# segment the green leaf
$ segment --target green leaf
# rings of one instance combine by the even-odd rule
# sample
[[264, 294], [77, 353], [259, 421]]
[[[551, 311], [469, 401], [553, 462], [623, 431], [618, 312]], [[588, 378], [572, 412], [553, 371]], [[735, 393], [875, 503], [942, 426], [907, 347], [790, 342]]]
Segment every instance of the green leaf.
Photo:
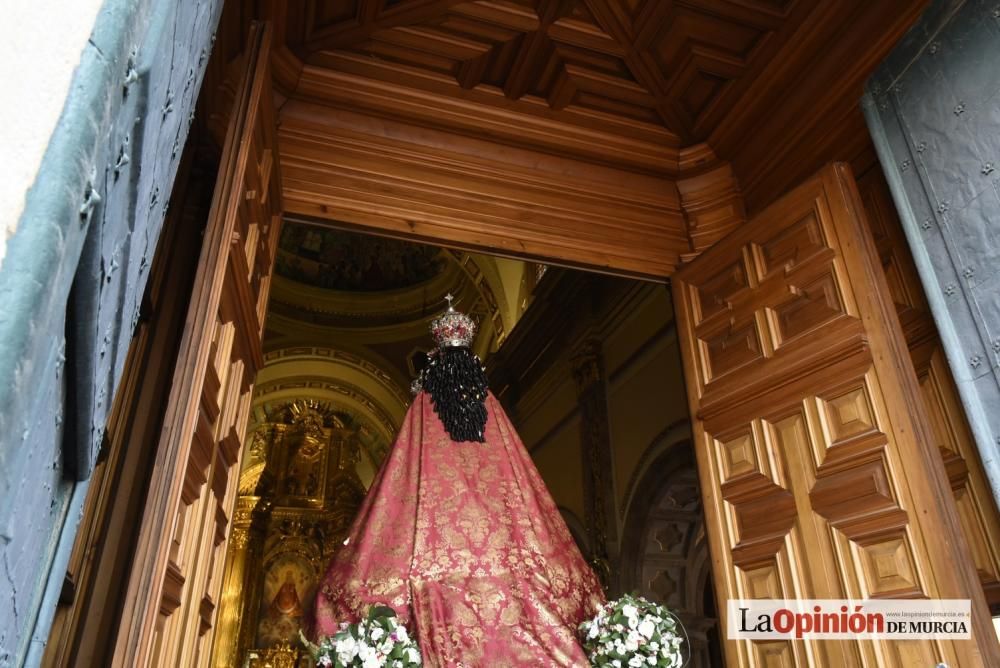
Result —
[[389, 606], [381, 605], [371, 607], [368, 617], [369, 621], [379, 618], [390, 618], [396, 616], [395, 610]]

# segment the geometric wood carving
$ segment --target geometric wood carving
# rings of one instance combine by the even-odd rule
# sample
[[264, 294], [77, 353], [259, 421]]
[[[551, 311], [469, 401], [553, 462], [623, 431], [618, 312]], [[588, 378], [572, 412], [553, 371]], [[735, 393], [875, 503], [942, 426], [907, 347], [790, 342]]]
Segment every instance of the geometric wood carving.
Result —
[[698, 323], [703, 322], [715, 314], [726, 311], [732, 298], [749, 287], [749, 278], [742, 257], [734, 262], [726, 265], [719, 269], [704, 280], [696, 284], [696, 305], [698, 309]]
[[734, 561], [737, 565], [755, 563], [764, 558], [772, 557], [781, 547], [785, 537], [794, 525], [796, 516], [796, 506], [793, 495], [787, 490], [774, 484], [762, 476], [754, 476], [741, 485], [728, 484], [723, 486], [723, 498], [733, 506], [736, 519], [733, 527], [737, 542], [732, 548]]
[[718, 442], [719, 456], [722, 473], [722, 480], [727, 482], [740, 475], [752, 472], [760, 472], [757, 461], [752, 434], [748, 432], [730, 439], [724, 442]]
[[308, 61], [331, 68], [334, 60], [359, 59], [353, 70], [373, 77], [380, 71], [363, 63], [392, 64], [409, 85], [448, 91], [491, 92], [524, 106], [539, 105], [576, 114], [604, 114], [642, 126], [659, 127], [674, 139], [687, 138], [739, 78], [756, 74], [805, 14], [792, 11], [795, 2], [753, 4], [637, 2], [622, 4], [600, 0], [527, 0], [429, 3], [400, 0], [381, 5], [350, 0], [310, 1], [288, 21], [288, 45]]
[[867, 587], [866, 595], [873, 598], [886, 597], [904, 597], [908, 595], [920, 596], [922, 592], [916, 577], [916, 569], [909, 544], [909, 540], [904, 532], [880, 541], [860, 545], [859, 550], [862, 560], [862, 567]]
[[746, 583], [747, 598], [778, 599], [782, 598], [783, 591], [778, 570], [777, 564], [773, 559], [761, 565], [743, 569], [745, 583]]
[[827, 475], [819, 473], [815, 484], [810, 492], [810, 500], [813, 509], [829, 521], [831, 525], [842, 529], [850, 536], [849, 523], [853, 520], [866, 519], [876, 513], [884, 516], [891, 511], [899, 509], [895, 499], [885, 461], [881, 455], [877, 455], [872, 461], [858, 462], [850, 467]]
[[[883, 596], [976, 597], [975, 565], [957, 547], [962, 523], [948, 496], [939, 493], [937, 451], [924, 440], [930, 430], [916, 404], [920, 391], [916, 376], [904, 366], [906, 359], [897, 322], [881, 308], [892, 303], [877, 271], [881, 264], [869, 248], [855, 202], [852, 177], [843, 168], [831, 166], [699, 255], [673, 277], [673, 285], [696, 439], [708, 533], [716, 566], [715, 579], [721, 610], [728, 599], [749, 596], [820, 598]], [[730, 660], [741, 665], [798, 665], [807, 659], [794, 644], [727, 642]], [[831, 665], [853, 664], [871, 653], [871, 646], [851, 641], [813, 641], [809, 655]], [[969, 643], [941, 643], [945, 656], [965, 656], [974, 664]], [[989, 647], [984, 624], [979, 652]]]
[[262, 365], [261, 338], [280, 221], [281, 187], [275, 156], [275, 121], [270, 88], [269, 55], [270, 31], [259, 23], [250, 31], [248, 55], [225, 142], [186, 323], [185, 334], [178, 355], [150, 490], [147, 511], [159, 514], [144, 518], [115, 653], [115, 666], [162, 665], [205, 666], [209, 662], [222, 581], [225, 551], [235, 500], [239, 466], [255, 375]]
[[791, 641], [784, 640], [766, 641], [754, 643], [754, 653], [755, 665], [764, 666], [768, 668], [794, 668], [798, 665]]
[[790, 269], [804, 264], [814, 256], [828, 248], [824, 238], [823, 231], [815, 212], [808, 212], [803, 218], [784, 228], [777, 230], [764, 240], [756, 244], [760, 258], [761, 273], [765, 275], [779, 269]]
[[823, 400], [828, 425], [831, 433], [831, 447], [838, 445], [850, 438], [879, 431], [875, 425], [874, 410], [869, 396], [866, 387], [862, 385]]

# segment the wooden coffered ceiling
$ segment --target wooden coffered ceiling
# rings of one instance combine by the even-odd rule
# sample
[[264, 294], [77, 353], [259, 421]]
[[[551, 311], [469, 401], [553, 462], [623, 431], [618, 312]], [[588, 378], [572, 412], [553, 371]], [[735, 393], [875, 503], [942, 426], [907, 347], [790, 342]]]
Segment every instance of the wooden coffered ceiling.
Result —
[[[403, 84], [414, 88], [511, 108], [526, 114], [552, 117], [585, 127], [601, 128], [679, 148], [705, 138], [711, 127], [740, 94], [740, 85], [753, 79], [809, 13], [809, 2], [755, 0], [736, 2], [698, 0], [686, 2], [628, 0], [481, 0], [472, 2], [426, 1], [373, 2], [340, 0], [305, 3], [304, 10], [289, 18], [286, 39], [292, 51], [310, 65]], [[463, 91], [478, 91], [474, 97]]]
[[230, 0], [223, 19], [222, 42], [234, 58], [248, 18], [268, 19], [273, 25], [272, 72], [279, 99], [279, 140], [287, 206], [296, 214], [394, 234], [640, 276], [662, 276], [742, 221], [746, 210], [757, 210], [831, 160], [854, 160], [869, 145], [858, 106], [863, 81], [920, 13], [924, 0], [334, 0], [260, 1], [252, 7]]

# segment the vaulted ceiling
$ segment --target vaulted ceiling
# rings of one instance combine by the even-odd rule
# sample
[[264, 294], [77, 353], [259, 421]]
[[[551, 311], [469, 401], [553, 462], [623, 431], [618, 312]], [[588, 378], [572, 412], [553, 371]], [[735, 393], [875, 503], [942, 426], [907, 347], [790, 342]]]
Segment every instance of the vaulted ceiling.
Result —
[[421, 368], [433, 343], [429, 330], [430, 322], [447, 308], [446, 294], [453, 294], [456, 307], [473, 317], [479, 326], [473, 348], [485, 361], [499, 347], [521, 316], [537, 281], [538, 269], [535, 265], [338, 230], [291, 220], [284, 221], [270, 291], [264, 339], [264, 365], [257, 376], [254, 394], [255, 421], [272, 422], [271, 409], [282, 409], [291, 401], [307, 400], [324, 402], [348, 414], [358, 428], [364, 446], [377, 456], [389, 447], [410, 401], [410, 384]]

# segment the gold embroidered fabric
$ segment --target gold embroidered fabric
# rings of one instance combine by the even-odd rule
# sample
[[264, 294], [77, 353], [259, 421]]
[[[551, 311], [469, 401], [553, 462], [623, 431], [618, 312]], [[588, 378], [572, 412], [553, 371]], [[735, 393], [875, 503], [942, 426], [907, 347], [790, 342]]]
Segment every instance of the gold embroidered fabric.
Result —
[[594, 615], [604, 599], [600, 585], [579, 551], [536, 468], [498, 401], [491, 394], [487, 399], [486, 443], [451, 441], [425, 393], [421, 392], [414, 400], [395, 445], [374, 482], [344, 547], [338, 552], [320, 588], [316, 604], [316, 635], [333, 635], [341, 621], [357, 621], [372, 604], [388, 603], [417, 637], [427, 666], [589, 666], [575, 635], [578, 624]]

